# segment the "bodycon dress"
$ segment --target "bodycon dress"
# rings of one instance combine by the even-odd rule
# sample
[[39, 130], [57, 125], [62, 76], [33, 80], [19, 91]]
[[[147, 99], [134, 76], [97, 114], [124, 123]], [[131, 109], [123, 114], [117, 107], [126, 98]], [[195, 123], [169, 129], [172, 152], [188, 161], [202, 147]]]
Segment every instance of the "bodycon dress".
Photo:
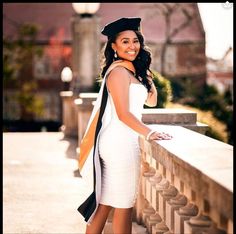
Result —
[[[140, 168], [140, 152], [138, 142], [138, 138], [139, 134], [118, 119], [112, 97], [108, 91], [108, 102], [110, 102], [110, 111], [111, 117], [109, 122], [100, 134], [98, 147], [102, 168], [101, 195], [100, 204], [108, 205], [117, 208], [128, 208], [133, 207], [137, 196]], [[129, 90], [129, 110], [133, 115], [141, 121], [143, 106], [147, 97], [147, 89], [140, 83], [130, 83]]]

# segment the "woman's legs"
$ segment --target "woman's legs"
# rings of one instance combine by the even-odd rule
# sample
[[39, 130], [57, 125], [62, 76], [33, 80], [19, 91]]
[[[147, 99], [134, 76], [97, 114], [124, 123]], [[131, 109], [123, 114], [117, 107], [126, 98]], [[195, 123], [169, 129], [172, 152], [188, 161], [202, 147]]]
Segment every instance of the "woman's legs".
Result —
[[87, 225], [86, 230], [86, 234], [98, 234], [102, 233], [103, 229], [107, 219], [109, 213], [112, 207], [100, 204], [99, 205], [92, 221], [90, 225]]
[[131, 234], [132, 230], [132, 208], [116, 208], [114, 209], [113, 224], [113, 228], [114, 234]]

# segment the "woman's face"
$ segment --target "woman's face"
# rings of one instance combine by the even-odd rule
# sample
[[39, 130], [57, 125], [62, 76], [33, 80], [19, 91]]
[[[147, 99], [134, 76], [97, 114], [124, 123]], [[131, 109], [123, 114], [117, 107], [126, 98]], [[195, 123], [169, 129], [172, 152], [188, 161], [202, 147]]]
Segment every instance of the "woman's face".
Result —
[[140, 43], [137, 36], [135, 32], [130, 30], [126, 30], [126, 31], [121, 32], [116, 39], [115, 43], [112, 43], [112, 49], [117, 52], [118, 57], [123, 59], [131, 61], [135, 60], [135, 59], [139, 52], [140, 48]]

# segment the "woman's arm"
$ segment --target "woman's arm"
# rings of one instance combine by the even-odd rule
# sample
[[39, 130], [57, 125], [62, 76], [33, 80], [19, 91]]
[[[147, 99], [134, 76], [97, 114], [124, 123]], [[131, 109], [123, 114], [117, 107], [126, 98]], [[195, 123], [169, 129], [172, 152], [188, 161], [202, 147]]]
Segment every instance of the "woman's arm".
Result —
[[157, 98], [158, 94], [154, 83], [151, 77], [149, 75], [148, 79], [150, 84], [151, 84], [151, 88], [149, 92], [148, 91], [148, 96], [146, 100], [145, 104], [150, 107], [153, 107], [157, 105]]
[[116, 110], [119, 120], [121, 121], [140, 134], [146, 137], [151, 130], [151, 129], [144, 124], [135, 117], [129, 110], [129, 91], [130, 79], [129, 74], [124, 67], [117, 67], [112, 70], [107, 79], [107, 85], [108, 89], [111, 94]]
[[112, 70], [107, 78], [107, 87], [112, 97], [116, 110], [116, 112], [120, 121], [121, 121], [131, 128], [135, 131], [144, 136], [145, 136], [146, 139], [151, 140], [168, 140], [172, 138], [169, 134], [164, 133], [160, 133], [151, 129], [134, 116], [129, 110], [129, 90], [130, 80], [129, 75], [126, 69], [122, 67], [117, 67]]

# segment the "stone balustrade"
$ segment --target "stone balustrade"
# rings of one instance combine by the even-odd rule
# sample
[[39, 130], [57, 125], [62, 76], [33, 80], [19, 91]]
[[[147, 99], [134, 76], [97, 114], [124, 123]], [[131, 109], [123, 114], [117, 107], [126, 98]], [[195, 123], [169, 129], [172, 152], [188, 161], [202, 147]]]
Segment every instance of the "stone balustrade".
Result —
[[[197, 122], [196, 113], [181, 109], [144, 109], [143, 116], [143, 122], [158, 130], [167, 132], [175, 137], [169, 141], [155, 141], [149, 142], [140, 136], [139, 140], [142, 159], [142, 172], [140, 176], [140, 183], [138, 197], [134, 211], [134, 221], [144, 226], [149, 233], [167, 234], [196, 233], [209, 233], [213, 234], [222, 233], [233, 234], [233, 202], [232, 198], [233, 188], [233, 147], [229, 145], [203, 135], [207, 129], [206, 125]], [[93, 104], [97, 97], [97, 93], [81, 93], [77, 99], [73, 98], [73, 93], [69, 91], [60, 93], [63, 100], [63, 121], [64, 129], [63, 131], [66, 136], [78, 136], [78, 148], [84, 134], [93, 108]], [[105, 227], [109, 229], [103, 233], [108, 233], [111, 226], [109, 221]]]
[[169, 141], [147, 141], [141, 136], [139, 140], [142, 159], [142, 164], [138, 197], [135, 208], [135, 219], [138, 224], [144, 225], [147, 229], [148, 233], [163, 234], [180, 234], [184, 233], [193, 234], [205, 233], [214, 234], [222, 233], [233, 234], [233, 148], [232, 146], [180, 126], [160, 125], [149, 125], [157, 130], [170, 133], [174, 138]]
[[74, 100], [75, 98], [72, 91], [63, 91], [59, 93], [62, 99], [62, 124], [61, 129], [65, 136], [66, 137], [71, 137], [76, 138], [78, 134], [78, 129], [77, 112], [76, 105], [75, 107]]

